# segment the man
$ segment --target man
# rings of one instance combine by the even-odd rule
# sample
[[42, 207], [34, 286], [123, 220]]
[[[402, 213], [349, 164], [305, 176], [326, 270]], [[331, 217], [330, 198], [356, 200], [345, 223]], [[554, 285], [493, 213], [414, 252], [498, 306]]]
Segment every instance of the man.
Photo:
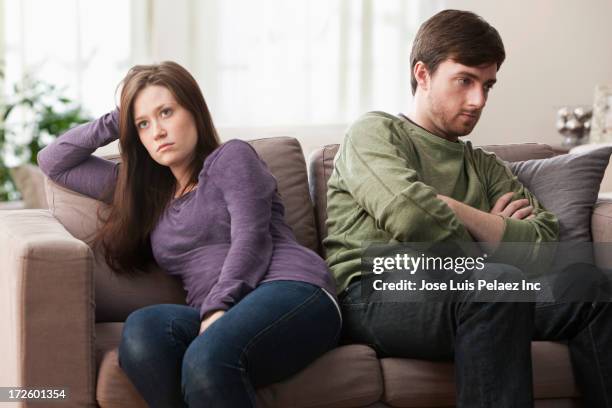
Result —
[[[555, 216], [544, 209], [498, 158], [458, 139], [472, 131], [478, 121], [505, 56], [504, 46], [498, 32], [484, 20], [471, 12], [446, 10], [425, 21], [416, 35], [411, 56], [414, 108], [406, 115], [395, 116], [380, 112], [368, 113], [351, 126], [338, 153], [328, 185], [328, 237], [324, 240], [328, 263], [336, 279], [344, 317], [343, 341], [370, 343], [379, 355], [437, 360], [455, 358], [458, 407], [533, 407], [530, 340], [568, 340], [574, 369], [587, 407], [612, 407], [612, 360], [608, 351], [612, 335], [609, 304], [574, 303], [540, 304], [521, 302], [473, 303], [473, 292], [454, 302], [405, 302], [363, 301], [360, 284], [363, 245], [368, 242], [439, 242], [456, 241], [479, 242], [494, 251], [501, 242], [548, 242], [558, 240], [558, 223]], [[500, 265], [488, 264], [483, 273], [495, 274], [505, 273]], [[529, 256], [534, 261], [539, 256], [535, 249]]]

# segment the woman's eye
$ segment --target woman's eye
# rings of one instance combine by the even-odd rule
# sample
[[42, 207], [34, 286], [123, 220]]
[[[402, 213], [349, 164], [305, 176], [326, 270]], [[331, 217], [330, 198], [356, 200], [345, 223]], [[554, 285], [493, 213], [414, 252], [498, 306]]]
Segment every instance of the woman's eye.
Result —
[[142, 121], [138, 123], [137, 126], [139, 129], [143, 129], [147, 127], [148, 123], [147, 121]]
[[169, 108], [168, 108], [161, 110], [161, 116], [164, 117], [170, 116], [170, 115], [172, 112], [173, 111]]

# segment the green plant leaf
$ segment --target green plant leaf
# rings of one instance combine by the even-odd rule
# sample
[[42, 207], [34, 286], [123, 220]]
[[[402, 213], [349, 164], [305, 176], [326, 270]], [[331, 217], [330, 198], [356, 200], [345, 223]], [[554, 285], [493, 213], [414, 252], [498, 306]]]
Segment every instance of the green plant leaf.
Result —
[[[55, 85], [27, 74], [22, 82], [13, 84], [14, 97], [0, 99], [0, 201], [4, 201], [18, 198], [19, 194], [5, 164], [5, 158], [3, 154], [7, 151], [13, 151], [17, 157], [21, 157], [24, 161], [36, 164], [37, 153], [46, 145], [42, 138], [42, 134], [47, 133], [53, 137], [56, 137], [74, 126], [91, 120], [78, 104], [71, 99], [63, 95], [65, 88], [60, 89]], [[6, 126], [6, 121], [17, 106], [26, 107], [33, 112], [34, 123], [17, 123]], [[25, 129], [31, 130], [32, 138], [25, 142], [15, 143], [11, 135], [20, 134]], [[5, 74], [0, 68], [0, 77]]]

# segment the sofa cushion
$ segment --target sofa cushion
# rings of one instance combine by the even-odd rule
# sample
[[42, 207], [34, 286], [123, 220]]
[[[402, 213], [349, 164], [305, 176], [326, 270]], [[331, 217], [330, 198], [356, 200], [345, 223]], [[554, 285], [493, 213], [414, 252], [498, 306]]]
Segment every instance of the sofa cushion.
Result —
[[325, 222], [327, 218], [327, 183], [333, 170], [333, 162], [339, 148], [339, 144], [333, 144], [322, 147], [313, 151], [309, 157], [309, 187], [311, 198], [313, 204], [317, 230], [317, 235], [320, 245], [318, 249], [321, 256], [325, 257], [325, 250], [322, 244], [323, 238], [327, 237], [327, 227]]
[[[333, 170], [333, 162], [340, 145], [336, 144], [332, 144], [320, 148], [312, 152], [309, 158], [309, 182], [310, 192], [314, 208], [317, 230], [317, 235], [320, 243], [327, 235], [327, 228], [325, 222], [327, 215], [326, 209], [327, 205], [327, 183]], [[541, 159], [554, 156], [554, 152], [550, 146], [544, 144], [532, 143], [527, 143], [523, 144], [495, 145], [482, 146], [482, 149], [496, 154], [500, 159], [512, 162], [520, 160]], [[324, 249], [321, 245], [318, 252], [325, 258]]]
[[22, 200], [26, 209], [44, 209], [48, 208], [47, 201], [44, 189], [44, 175], [38, 166], [28, 163], [26, 163], [19, 166], [9, 169], [12, 178], [17, 188], [22, 196]]
[[[612, 162], [610, 162], [604, 174], [600, 187], [600, 193], [607, 193], [607, 195], [612, 196]], [[571, 154], [583, 153], [601, 148], [601, 147], [612, 146], [611, 142], [606, 143], [590, 143], [576, 146], [572, 148], [569, 152]]]
[[559, 241], [587, 242], [592, 241], [590, 223], [592, 210], [597, 199], [601, 181], [609, 162], [612, 151], [612, 146], [606, 146], [598, 149], [579, 153], [562, 155], [550, 158], [509, 163], [510, 170], [517, 176], [519, 181], [529, 189], [546, 209], [557, 215], [559, 222]]
[[612, 269], [612, 252], [610, 249], [610, 242], [612, 242], [612, 201], [599, 201], [594, 207], [591, 219], [591, 223], [594, 251], [594, 257], [597, 265], [601, 268]]
[[315, 251], [318, 249], [318, 245], [312, 204], [310, 200], [307, 169], [303, 152], [297, 139], [289, 137], [275, 137], [249, 141], [277, 180], [279, 193], [285, 206], [285, 218], [288, 225], [292, 228], [298, 242], [303, 245]]
[[[124, 321], [131, 311], [151, 304], [164, 303], [185, 304], [186, 294], [178, 277], [171, 277], [153, 263], [147, 269], [149, 274], [135, 278], [130, 278], [114, 274], [106, 264], [100, 252], [95, 250], [94, 272], [96, 293], [96, 322]], [[303, 245], [316, 250], [318, 245], [316, 239], [314, 220], [308, 189], [307, 175], [304, 157], [299, 143], [296, 139], [287, 137], [278, 137], [250, 141], [261, 158], [265, 161], [278, 182], [278, 189], [286, 207], [285, 216], [288, 224], [292, 227], [298, 241]], [[97, 219], [97, 211], [104, 217], [108, 212], [108, 206], [101, 202], [65, 188], [53, 182], [45, 177], [47, 199], [50, 211], [71, 234], [91, 246], [95, 232], [100, 225]], [[118, 154], [104, 157], [115, 162], [119, 161]]]
[[[349, 345], [334, 349], [322, 356], [296, 375], [282, 382], [274, 384], [258, 390], [258, 406], [272, 408], [299, 407], [360, 407], [378, 402], [382, 395], [382, 376], [378, 359], [372, 349], [363, 345]], [[96, 327], [96, 355], [98, 371], [97, 380], [97, 401], [101, 408], [146, 407], [146, 404], [118, 364], [117, 348], [120, 342], [123, 323], [98, 323]]]
[[96, 384], [96, 399], [100, 408], [145, 408], [148, 406], [130, 380], [118, 364], [118, 347], [120, 342], [123, 323], [100, 323], [96, 325], [96, 365], [97, 369]]
[[258, 390], [258, 406], [273, 408], [300, 407], [329, 407], [339, 408], [360, 407], [375, 403], [381, 398], [383, 391], [383, 380], [379, 362], [373, 349], [364, 345], [353, 344], [339, 347], [332, 350], [313, 362], [303, 370], [286, 380]]
[[[381, 360], [384, 382], [384, 392], [383, 401], [395, 407], [429, 407], [452, 406], [455, 402], [455, 392], [454, 369], [453, 364], [449, 362], [435, 362], [410, 359], [386, 358]], [[571, 398], [580, 396], [572, 372], [568, 348], [564, 344], [549, 342], [532, 342], [534, 390], [534, 397], [538, 399], [559, 398]]]
[[496, 155], [501, 159], [508, 162], [542, 159], [552, 157], [556, 154], [549, 145], [537, 143], [523, 143], [522, 144], [488, 145], [478, 146], [486, 151], [497, 154]]

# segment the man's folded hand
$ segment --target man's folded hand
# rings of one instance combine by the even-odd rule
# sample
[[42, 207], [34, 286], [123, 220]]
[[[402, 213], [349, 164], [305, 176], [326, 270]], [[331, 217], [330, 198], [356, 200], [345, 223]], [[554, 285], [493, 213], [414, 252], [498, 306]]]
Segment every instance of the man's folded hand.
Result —
[[501, 196], [490, 211], [491, 214], [502, 216], [503, 218], [526, 219], [530, 219], [536, 217], [533, 213], [533, 206], [529, 205], [529, 201], [526, 199], [511, 200], [514, 194], [512, 191]]

